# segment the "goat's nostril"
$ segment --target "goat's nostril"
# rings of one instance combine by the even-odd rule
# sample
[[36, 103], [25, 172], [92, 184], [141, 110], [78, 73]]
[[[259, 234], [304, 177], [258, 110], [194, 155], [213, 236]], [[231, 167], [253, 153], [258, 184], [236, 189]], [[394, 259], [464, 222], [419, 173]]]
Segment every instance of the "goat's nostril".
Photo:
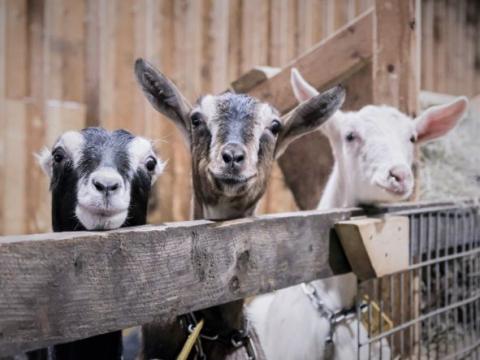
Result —
[[245, 157], [246, 156], [242, 153], [238, 154], [235, 154], [234, 159], [234, 160], [236, 163], [240, 163], [244, 161]]
[[118, 183], [114, 183], [116, 184], [113, 184], [109, 186], [107, 186], [107, 191], [114, 191], [118, 189], [119, 188], [119, 184]]
[[100, 192], [106, 191], [105, 190], [105, 186], [101, 183], [97, 181], [93, 180], [93, 184], [96, 189]]
[[389, 172], [389, 176], [393, 178], [396, 182], [400, 183], [405, 181], [406, 180], [408, 176], [408, 172], [405, 169], [401, 168], [393, 167]]
[[233, 158], [232, 154], [228, 151], [223, 151], [222, 154], [223, 161], [227, 164], [231, 163], [233, 159]]

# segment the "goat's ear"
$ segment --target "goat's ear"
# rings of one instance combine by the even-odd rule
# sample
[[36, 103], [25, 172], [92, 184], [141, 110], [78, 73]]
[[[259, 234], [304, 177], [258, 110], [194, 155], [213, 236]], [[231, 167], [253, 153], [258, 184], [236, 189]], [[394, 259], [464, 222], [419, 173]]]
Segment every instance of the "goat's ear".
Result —
[[294, 140], [308, 133], [318, 129], [323, 124], [341, 107], [345, 99], [345, 90], [343, 86], [338, 85], [303, 102], [282, 118], [283, 125], [277, 141], [276, 157], [280, 156], [290, 143]]
[[307, 82], [296, 68], [292, 68], [291, 71], [291, 79], [290, 79], [293, 92], [297, 100], [301, 102], [305, 101], [319, 94], [317, 90]]
[[191, 109], [191, 105], [172, 82], [152, 65], [140, 57], [135, 63], [135, 74], [138, 82], [147, 98], [156, 110], [163, 114], [172, 120], [182, 132], [188, 141], [190, 136], [190, 122], [188, 118]]
[[42, 149], [40, 153], [34, 155], [36, 158], [40, 166], [44, 173], [50, 177], [52, 176], [52, 155], [49, 149], [45, 148], [43, 149]]
[[468, 106], [468, 101], [466, 97], [460, 97], [447, 104], [435, 106], [428, 109], [415, 120], [415, 125], [419, 142], [426, 142], [435, 139], [444, 135], [454, 128], [465, 113]]

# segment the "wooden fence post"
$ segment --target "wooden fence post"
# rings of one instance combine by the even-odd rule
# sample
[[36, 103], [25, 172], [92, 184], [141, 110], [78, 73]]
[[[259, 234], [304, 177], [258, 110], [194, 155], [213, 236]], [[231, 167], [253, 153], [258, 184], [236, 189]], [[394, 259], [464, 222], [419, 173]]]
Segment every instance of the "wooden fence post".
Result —
[[[419, 110], [420, 74], [420, 60], [421, 0], [375, 0], [373, 39], [373, 67], [372, 78], [373, 98], [375, 104], [384, 104], [396, 107], [401, 111], [413, 117], [417, 117]], [[395, 325], [402, 323], [419, 315], [420, 297], [420, 280], [418, 276], [408, 276], [408, 280], [402, 278], [407, 275], [401, 272], [389, 286], [403, 287], [404, 299], [393, 299], [393, 307], [390, 314]], [[418, 325], [394, 337], [392, 347], [392, 354], [412, 355], [419, 351], [417, 347], [420, 333]], [[383, 292], [383, 297], [387, 298], [391, 292], [387, 285], [378, 282], [379, 290]], [[409, 300], [408, 295], [410, 289], [415, 289]], [[418, 189], [418, 179], [416, 179], [416, 189]], [[404, 307], [410, 299], [412, 303]], [[414, 199], [418, 192], [414, 191]]]

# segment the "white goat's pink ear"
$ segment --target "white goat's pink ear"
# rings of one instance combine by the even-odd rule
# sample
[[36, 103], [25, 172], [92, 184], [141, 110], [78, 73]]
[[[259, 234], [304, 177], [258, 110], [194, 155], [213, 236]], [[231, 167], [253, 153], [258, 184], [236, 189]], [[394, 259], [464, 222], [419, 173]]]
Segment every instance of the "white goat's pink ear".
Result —
[[319, 92], [304, 79], [300, 73], [296, 68], [291, 68], [291, 84], [294, 94], [296, 98], [299, 102], [303, 102], [319, 94]]
[[468, 105], [468, 99], [465, 97], [460, 97], [447, 104], [435, 106], [428, 109], [415, 120], [416, 129], [419, 142], [424, 142], [435, 139], [444, 135], [454, 128], [465, 113]]

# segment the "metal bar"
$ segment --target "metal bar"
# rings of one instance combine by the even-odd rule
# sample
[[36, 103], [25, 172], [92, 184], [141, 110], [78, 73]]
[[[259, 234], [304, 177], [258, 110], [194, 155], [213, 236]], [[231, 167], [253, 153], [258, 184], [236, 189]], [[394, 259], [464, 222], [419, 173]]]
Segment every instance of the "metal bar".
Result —
[[417, 319], [413, 319], [393, 328], [393, 329], [389, 330], [384, 333], [371, 338], [366, 342], [361, 345], [363, 345], [377, 341], [382, 338], [406, 328], [415, 324], [421, 321], [424, 321], [437, 315], [471, 302], [476, 301], [480, 299], [480, 291], [476, 295], [468, 299], [457, 302], [445, 307], [436, 310], [424, 315], [419, 316]]

